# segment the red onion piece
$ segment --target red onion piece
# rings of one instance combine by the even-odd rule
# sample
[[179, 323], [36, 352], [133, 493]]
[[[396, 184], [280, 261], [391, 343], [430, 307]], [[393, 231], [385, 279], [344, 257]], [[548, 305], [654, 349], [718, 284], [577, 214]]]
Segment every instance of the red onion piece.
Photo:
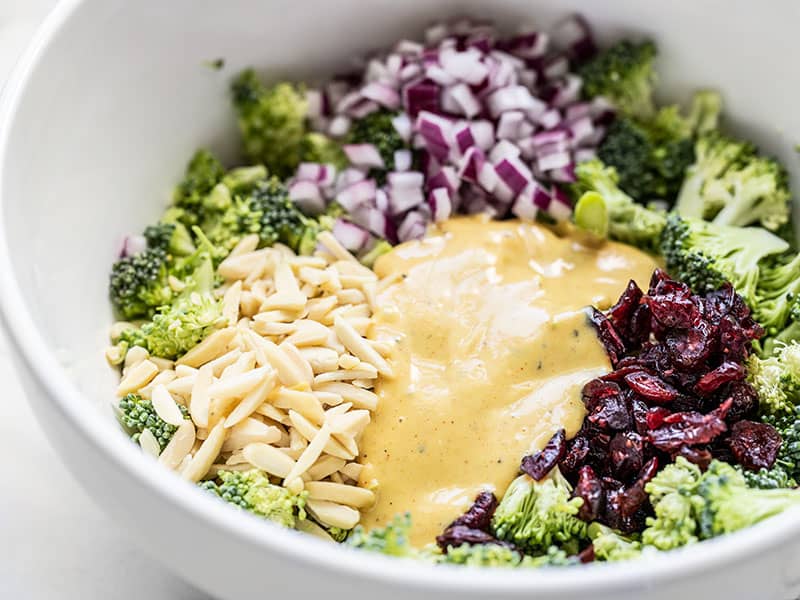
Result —
[[370, 240], [369, 232], [365, 229], [354, 223], [341, 219], [337, 219], [333, 226], [332, 233], [337, 240], [347, 249], [354, 252], [360, 251], [367, 245]]
[[381, 168], [385, 167], [382, 157], [374, 144], [347, 144], [343, 146], [343, 150], [352, 164], [360, 167]]

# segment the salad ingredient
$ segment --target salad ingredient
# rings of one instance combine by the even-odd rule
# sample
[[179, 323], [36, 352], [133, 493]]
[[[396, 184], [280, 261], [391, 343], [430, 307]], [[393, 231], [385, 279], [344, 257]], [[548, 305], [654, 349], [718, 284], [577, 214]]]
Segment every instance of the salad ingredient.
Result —
[[625, 115], [641, 119], [649, 119], [655, 111], [652, 95], [656, 80], [656, 75], [653, 64], [657, 53], [656, 45], [649, 41], [638, 43], [627, 40], [623, 40], [602, 51], [579, 68], [578, 73], [583, 80], [583, 91], [589, 97], [603, 96], [609, 100], [619, 112]]
[[642, 542], [662, 550], [667, 550], [721, 534], [730, 533], [754, 524], [800, 503], [800, 492], [793, 490], [764, 490], [749, 488], [742, 474], [730, 465], [718, 460], [712, 461], [705, 472], [682, 457], [678, 457], [675, 463], [664, 468], [646, 487], [656, 515], [647, 519], [647, 527], [642, 534]]
[[542, 446], [562, 426], [570, 438], [580, 426], [584, 413], [579, 391], [586, 381], [608, 371], [608, 357], [585, 318], [583, 307], [589, 302], [608, 307], [631, 275], [644, 280], [656, 266], [650, 257], [630, 247], [609, 243], [600, 248], [587, 247], [577, 235], [557, 236], [543, 226], [510, 221], [498, 222], [484, 216], [456, 217], [440, 224], [426, 240], [404, 243], [376, 261], [376, 272], [388, 285], [377, 294], [376, 324], [370, 335], [377, 341], [396, 340], [391, 357], [394, 377], [379, 379], [376, 388], [381, 407], [361, 440], [362, 484], [378, 481], [380, 492], [375, 507], [362, 515], [365, 528], [380, 527], [394, 517], [398, 507], [414, 511], [413, 544], [427, 544], [471, 504], [477, 494], [485, 490], [504, 490], [517, 475], [521, 457]]
[[[158, 414], [151, 400], [142, 398], [139, 394], [128, 394], [118, 402], [118, 418], [122, 425], [131, 436], [134, 442], [139, 442], [141, 436], [146, 429], [157, 442], [161, 451], [165, 449], [177, 430], [177, 426], [167, 422]], [[181, 413], [186, 416], [185, 408]]]
[[587, 537], [587, 524], [577, 517], [582, 503], [580, 498], [572, 497], [572, 489], [569, 483], [556, 467], [545, 479], [537, 481], [527, 475], [521, 475], [511, 483], [496, 510], [492, 522], [492, 529], [498, 538], [509, 542], [519, 548], [531, 553], [541, 553], [553, 545], [561, 546], [568, 554], [576, 554], [579, 549], [578, 543]]
[[376, 179], [377, 184], [383, 184], [386, 179], [386, 173], [393, 170], [398, 171], [410, 170], [397, 168], [395, 159], [396, 153], [403, 150], [409, 150], [407, 140], [402, 138], [395, 125], [395, 121], [398, 117], [398, 113], [384, 109], [370, 114], [361, 119], [356, 120], [351, 127], [347, 137], [349, 144], [371, 144], [375, 149], [380, 157], [383, 166], [371, 169], [367, 175]]
[[215, 479], [206, 481], [201, 484], [202, 488], [216, 495], [223, 500], [261, 517], [265, 518], [288, 528], [294, 528], [298, 520], [306, 519], [305, 508], [308, 492], [302, 491], [296, 495], [283, 487], [271, 483], [267, 475], [259, 470], [254, 469], [246, 471], [219, 471]]
[[357, 526], [348, 538], [346, 542], [348, 546], [381, 553], [386, 555], [404, 557], [413, 557], [418, 553], [410, 542], [411, 516], [408, 512], [401, 515], [396, 515], [393, 520], [383, 527], [376, 527], [367, 532], [361, 525]]
[[762, 354], [768, 357], [779, 349], [781, 345], [800, 338], [800, 303], [797, 298], [800, 291], [800, 255], [788, 254], [776, 256], [759, 264], [758, 283], [752, 305], [755, 317], [767, 331], [767, 337], [763, 344]]
[[757, 224], [775, 232], [789, 221], [790, 193], [785, 169], [775, 160], [759, 155], [752, 143], [735, 140], [715, 131], [699, 137], [695, 147], [696, 161], [689, 167], [676, 204], [677, 212], [683, 216], [710, 219], [717, 225], [742, 226]]
[[[187, 166], [184, 177], [176, 187], [173, 194], [173, 204], [177, 207], [187, 211], [187, 216], [191, 216], [198, 211], [204, 200], [215, 186], [221, 181], [225, 173], [224, 167], [208, 150], [200, 149], [193, 156]], [[200, 224], [194, 219], [185, 224], [189, 226]]]
[[787, 345], [779, 346], [773, 355], [766, 358], [760, 358], [752, 355], [748, 362], [748, 378], [758, 393], [762, 412], [777, 418], [793, 416], [800, 401], [800, 343], [794, 342]]
[[694, 135], [716, 129], [722, 101], [716, 92], [702, 91], [695, 94], [688, 117], [681, 116], [678, 106], [668, 106], [660, 109], [649, 119], [643, 120], [623, 115], [618, 115], [609, 127], [605, 138], [598, 149], [598, 157], [604, 164], [615, 168], [618, 174], [620, 188], [640, 203], [661, 198], [671, 206], [679, 192], [686, 170], [694, 161]]
[[728, 281], [751, 307], [755, 297], [760, 263], [764, 258], [780, 254], [788, 250], [788, 243], [762, 228], [736, 228], [721, 226], [691, 218], [682, 218], [672, 213], [668, 218], [661, 243], [667, 270], [694, 290], [702, 292], [717, 289]]
[[[588, 192], [595, 192], [600, 195], [605, 206], [605, 219], [608, 223], [608, 234], [611, 239], [621, 241], [654, 253], [658, 250], [659, 240], [666, 221], [666, 215], [659, 211], [649, 209], [637, 203], [618, 187], [618, 178], [615, 169], [606, 166], [598, 160], [591, 160], [578, 165], [575, 170], [577, 181], [572, 187], [573, 194], [578, 197]], [[580, 226], [585, 223], [582, 219], [575, 222]], [[592, 201], [596, 203], [597, 199], [593, 197]]]
[[[686, 284], [670, 279], [662, 270], [655, 271], [646, 296], [633, 282], [606, 316], [596, 310], [592, 317], [608, 350], [615, 370], [588, 383], [582, 391], [588, 414], [581, 431], [570, 442], [560, 468], [577, 483], [576, 493], [585, 499], [584, 515], [625, 532], [638, 531], [642, 515], [637, 516], [647, 498], [642, 493], [658, 464], [667, 464], [679, 457], [706, 466], [714, 456], [730, 457], [751, 470], [774, 465], [780, 439], [773, 427], [744, 420], [757, 414], [757, 393], [744, 379], [751, 342], [759, 338], [763, 330], [751, 319], [748, 307], [729, 285], [703, 295], [694, 295]], [[592, 469], [579, 471], [584, 464]]]
[[588, 534], [591, 540], [595, 559], [599, 561], [613, 562], [617, 561], [634, 559], [640, 556], [642, 552], [642, 546], [640, 542], [634, 539], [626, 537], [610, 528], [595, 522], [588, 527]]

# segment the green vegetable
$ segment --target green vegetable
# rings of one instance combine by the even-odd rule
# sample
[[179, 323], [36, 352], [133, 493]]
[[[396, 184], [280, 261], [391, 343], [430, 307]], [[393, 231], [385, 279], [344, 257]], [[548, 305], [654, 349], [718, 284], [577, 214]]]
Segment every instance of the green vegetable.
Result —
[[584, 94], [589, 97], [603, 96], [613, 103], [616, 108], [624, 115], [642, 119], [649, 119], [655, 112], [652, 96], [656, 77], [653, 64], [657, 51], [653, 42], [647, 41], [638, 44], [627, 40], [623, 40], [598, 54], [579, 68], [578, 73], [582, 78]]
[[677, 106], [668, 106], [661, 109], [649, 120], [640, 120], [621, 115], [612, 123], [604, 140], [598, 150], [598, 157], [607, 165], [615, 168], [619, 176], [619, 187], [641, 204], [654, 199], [662, 199], [672, 204], [680, 189], [686, 170], [694, 162], [694, 136], [699, 131], [704, 131], [716, 125], [721, 105], [719, 95], [714, 92], [705, 91], [695, 94], [689, 118], [683, 118]]
[[605, 238], [608, 234], [609, 223], [607, 207], [602, 195], [594, 191], [588, 191], [581, 196], [574, 208], [574, 221], [577, 226], [599, 237]]
[[168, 222], [163, 221], [155, 225], [148, 226], [143, 233], [146, 240], [148, 248], [159, 248], [170, 254], [178, 257], [191, 255], [197, 250], [191, 235], [185, 225], [179, 222]]
[[572, 187], [573, 196], [579, 197], [591, 191], [597, 192], [603, 198], [607, 212], [608, 226], [608, 237], [636, 246], [651, 252], [657, 252], [659, 239], [666, 220], [665, 214], [659, 211], [649, 209], [637, 203], [618, 187], [618, 178], [614, 168], [608, 167], [597, 159], [577, 164], [576, 171], [577, 181]]
[[192, 217], [197, 211], [205, 198], [224, 175], [225, 171], [222, 165], [208, 150], [200, 149], [194, 155], [188, 164], [184, 178], [177, 186], [173, 194], [173, 203], [176, 207], [186, 209], [185, 218], [190, 221], [185, 223], [187, 226], [196, 225], [197, 221], [191, 222]]
[[237, 114], [245, 155], [249, 160], [266, 166], [272, 174], [284, 180], [292, 175], [301, 161], [331, 162], [339, 166], [344, 165], [344, 159], [337, 143], [321, 134], [309, 132], [306, 123], [308, 106], [303, 88], [287, 82], [282, 82], [266, 87], [251, 68], [238, 75], [232, 85], [233, 104]]
[[495, 544], [463, 544], [457, 547], [449, 547], [447, 553], [438, 554], [435, 558], [435, 562], [442, 564], [455, 564], [471, 566], [513, 568], [527, 565], [532, 559], [521, 554], [507, 547]]
[[366, 266], [372, 268], [376, 260], [381, 256], [392, 250], [393, 246], [386, 240], [378, 240], [366, 254], [360, 257], [360, 262]]
[[[161, 450], [164, 450], [178, 428], [166, 422], [158, 416], [150, 400], [142, 399], [138, 394], [129, 394], [120, 400], [118, 406], [118, 419], [134, 441], [138, 443], [140, 436], [145, 429], [149, 430], [158, 442]], [[185, 417], [188, 418], [188, 412], [184, 406], [178, 405]]]
[[748, 362], [748, 377], [758, 394], [760, 402], [761, 411], [776, 418], [793, 416], [797, 407], [800, 403], [800, 343], [793, 343], [779, 347], [775, 353], [767, 358], [760, 358], [756, 356], [751, 356]]
[[569, 554], [577, 554], [580, 543], [587, 538], [587, 525], [576, 516], [582, 503], [581, 498], [571, 498], [572, 487], [556, 468], [544, 479], [538, 482], [526, 475], [521, 475], [509, 485], [492, 519], [492, 529], [497, 538], [510, 542], [527, 553], [534, 554], [545, 552], [552, 544], [561, 547]]
[[762, 419], [775, 427], [781, 437], [782, 442], [775, 465], [771, 470], [764, 472], [759, 472], [760, 478], [748, 477], [748, 481], [752, 479], [758, 483], [757, 487], [795, 487], [800, 479], [800, 406], [795, 406], [793, 410], [788, 413], [766, 414], [762, 415]]
[[611, 562], [634, 559], [640, 556], [642, 551], [642, 546], [640, 542], [634, 539], [629, 538], [610, 528], [596, 522], [589, 525], [588, 532], [594, 548], [595, 559], [599, 561]]
[[703, 539], [733, 532], [752, 525], [800, 503], [800, 491], [781, 489], [756, 489], [748, 487], [743, 475], [729, 464], [714, 459], [705, 473], [679, 456], [675, 463], [666, 467], [646, 486], [656, 516], [647, 518], [647, 526], [642, 535], [643, 543], [665, 551]]
[[780, 464], [781, 460], [780, 456], [775, 466], [768, 470], [763, 468], [756, 472], [741, 468], [737, 468], [742, 474], [748, 486], [753, 488], [766, 489], [794, 488], [797, 487], [796, 480], [791, 476], [785, 467]]
[[307, 492], [295, 494], [280, 486], [272, 484], [263, 472], [254, 469], [247, 471], [220, 471], [216, 480], [202, 482], [199, 486], [224, 500], [249, 512], [289, 528], [295, 527], [298, 521], [306, 519], [305, 507]]
[[696, 219], [680, 217], [672, 213], [668, 219], [662, 235], [661, 247], [668, 271], [676, 278], [688, 284], [696, 291], [706, 291], [718, 288], [728, 280], [751, 307], [755, 305], [755, 297], [760, 261], [766, 257], [784, 252], [789, 247], [785, 241], [761, 228], [744, 228], [720, 226]]
[[755, 319], [765, 328], [768, 338], [762, 341], [765, 355], [769, 356], [783, 342], [787, 343], [799, 337], [800, 305], [800, 256], [787, 253], [770, 261], [764, 261], [761, 265], [755, 301], [752, 306]]
[[683, 216], [708, 219], [719, 225], [738, 226], [758, 224], [772, 231], [778, 230], [790, 220], [790, 194], [786, 170], [776, 160], [759, 155], [751, 143], [726, 137], [716, 130], [700, 137], [695, 144], [695, 161], [688, 169], [676, 203], [676, 211]]
[[392, 122], [397, 113], [383, 109], [370, 114], [353, 122], [347, 137], [347, 142], [353, 144], [365, 143], [374, 144], [384, 163], [385, 169], [372, 169], [368, 176], [375, 178], [381, 185], [385, 180], [386, 172], [392, 170], [394, 163], [394, 153], [399, 150], [408, 148], [407, 144], [398, 133]]
[[169, 255], [161, 248], [153, 248], [119, 260], [112, 266], [109, 282], [109, 297], [116, 312], [125, 319], [132, 319], [149, 316], [158, 307], [170, 303], [175, 295], [175, 290], [169, 285], [170, 263]]
[[361, 525], [355, 527], [349, 537], [344, 543], [349, 546], [392, 556], [407, 557], [413, 557], [417, 556], [417, 550], [410, 544], [409, 537], [411, 526], [411, 517], [409, 513], [396, 516], [386, 527], [373, 529], [367, 533]]

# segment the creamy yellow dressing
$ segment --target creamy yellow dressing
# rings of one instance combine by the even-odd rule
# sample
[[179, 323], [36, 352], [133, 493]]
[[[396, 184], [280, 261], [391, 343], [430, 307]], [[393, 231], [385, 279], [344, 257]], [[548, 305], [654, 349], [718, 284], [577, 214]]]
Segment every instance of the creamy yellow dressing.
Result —
[[402, 244], [379, 260], [375, 269], [381, 277], [397, 276], [398, 280], [379, 294], [373, 337], [398, 341], [391, 359], [395, 377], [381, 379], [376, 386], [380, 404], [361, 441], [362, 485], [375, 486], [378, 503], [361, 518], [365, 528], [385, 525], [397, 512], [411, 511], [413, 519], [412, 543], [427, 544], [482, 491], [489, 488], [501, 494], [518, 472], [521, 456], [542, 446], [557, 429], [565, 427], [569, 437], [578, 431], [585, 413], [579, 394], [584, 382], [611, 369], [605, 352], [586, 318], [584, 307], [591, 304], [604, 308], [617, 298], [630, 278], [645, 284], [656, 265], [652, 258], [631, 247], [610, 242], [594, 249], [573, 236], [559, 237], [542, 226], [511, 221], [495, 222], [482, 216], [457, 218], [444, 222], [424, 240]]

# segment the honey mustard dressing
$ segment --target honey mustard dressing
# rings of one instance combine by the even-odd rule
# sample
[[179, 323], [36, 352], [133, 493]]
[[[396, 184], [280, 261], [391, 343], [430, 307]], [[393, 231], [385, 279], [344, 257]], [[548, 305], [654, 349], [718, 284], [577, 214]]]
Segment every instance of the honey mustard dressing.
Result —
[[363, 514], [362, 523], [367, 529], [385, 525], [395, 514], [410, 511], [413, 519], [412, 544], [428, 544], [486, 488], [501, 494], [518, 472], [521, 456], [541, 447], [557, 429], [564, 427], [571, 438], [579, 429], [585, 413], [579, 394], [585, 381], [611, 370], [606, 354], [586, 318], [585, 306], [608, 307], [619, 295], [631, 278], [644, 285], [657, 265], [651, 257], [631, 247], [609, 242], [596, 249], [571, 236], [559, 237], [545, 227], [513, 221], [498, 222], [481, 216], [454, 218], [441, 224], [424, 240], [404, 243], [377, 261], [377, 275], [398, 279], [379, 293], [372, 338], [397, 340], [391, 359], [395, 376], [378, 381], [379, 406], [361, 441], [362, 485], [375, 486], [377, 505]]

